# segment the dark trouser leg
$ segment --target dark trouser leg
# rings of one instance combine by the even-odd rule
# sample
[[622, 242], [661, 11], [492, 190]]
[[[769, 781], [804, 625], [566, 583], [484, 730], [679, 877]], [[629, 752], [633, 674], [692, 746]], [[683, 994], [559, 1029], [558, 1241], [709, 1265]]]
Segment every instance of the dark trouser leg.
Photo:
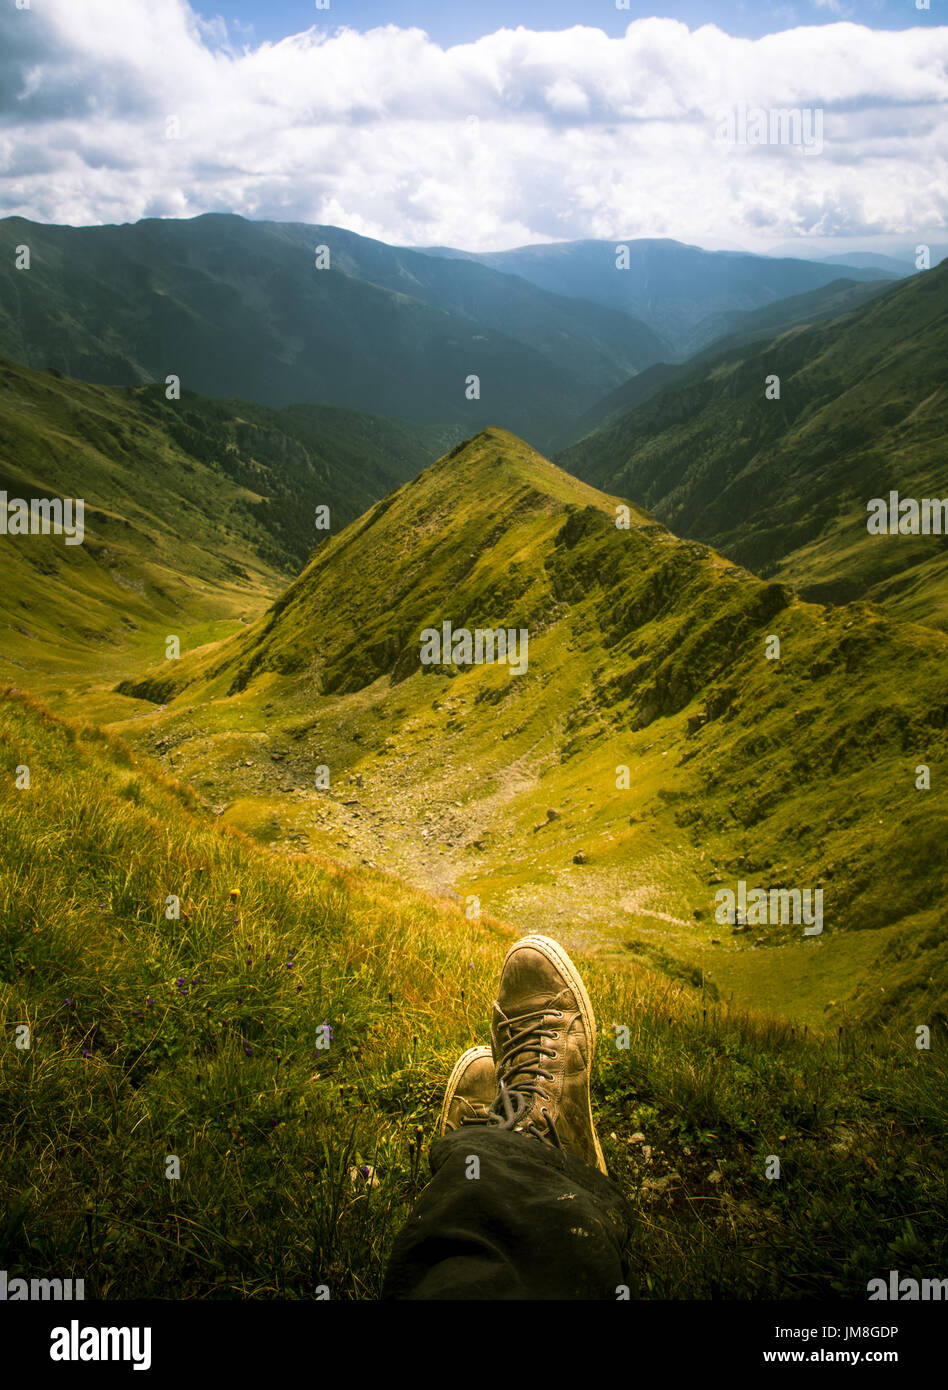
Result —
[[[617, 1286], [628, 1283], [624, 1257], [632, 1214], [623, 1196], [609, 1179], [577, 1158], [532, 1137], [487, 1126], [467, 1126], [434, 1142], [429, 1155], [433, 1179], [420, 1196], [395, 1242], [384, 1280], [382, 1299], [616, 1299]], [[479, 1177], [466, 1176], [476, 1168], [471, 1159], [479, 1160]]]

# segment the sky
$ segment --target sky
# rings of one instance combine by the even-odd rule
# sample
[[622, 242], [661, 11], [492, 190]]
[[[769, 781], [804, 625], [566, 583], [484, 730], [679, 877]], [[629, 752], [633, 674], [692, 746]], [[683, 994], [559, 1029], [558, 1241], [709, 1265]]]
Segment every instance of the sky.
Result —
[[391, 23], [404, 27], [419, 27], [443, 47], [473, 41], [500, 28], [521, 26], [538, 31], [567, 29], [579, 23], [595, 26], [614, 37], [621, 37], [630, 21], [655, 15], [683, 20], [693, 30], [711, 22], [735, 37], [757, 38], [781, 29], [848, 20], [876, 29], [904, 29], [919, 24], [934, 24], [941, 0], [932, 0], [935, 10], [919, 11], [912, 0], [799, 0], [795, 3], [772, 3], [768, 0], [730, 0], [726, 3], [709, 3], [705, 0], [661, 6], [629, 0], [627, 8], [618, 8], [613, 0], [459, 0], [401, 0], [331, 0], [328, 9], [318, 10], [313, 0], [233, 0], [219, 11], [230, 26], [239, 25], [247, 41], [277, 41], [316, 22], [328, 27], [345, 25], [361, 31]]
[[487, 250], [586, 237], [668, 236], [706, 246], [879, 246], [944, 240], [948, 203], [948, 28], [915, 0], [802, 0], [794, 4], [678, 4], [654, 16], [632, 0], [627, 11], [603, 0], [483, 0], [461, 4], [331, 0], [329, 9], [299, 0], [231, 0], [220, 12], [178, 0], [3, 0], [0, 4], [0, 214], [78, 225], [226, 211], [250, 217], [336, 225], [396, 244]]

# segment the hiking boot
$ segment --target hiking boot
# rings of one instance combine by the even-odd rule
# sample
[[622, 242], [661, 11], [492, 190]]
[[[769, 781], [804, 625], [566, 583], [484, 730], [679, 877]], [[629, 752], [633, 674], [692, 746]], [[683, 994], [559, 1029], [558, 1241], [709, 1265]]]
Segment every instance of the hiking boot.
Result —
[[465, 1125], [488, 1123], [489, 1109], [497, 1094], [496, 1076], [490, 1047], [480, 1046], [469, 1049], [458, 1059], [450, 1076], [439, 1119], [438, 1134], [442, 1136]]
[[590, 1093], [590, 1075], [596, 1037], [592, 1006], [581, 979], [564, 949], [548, 937], [532, 934], [516, 942], [507, 953], [502, 970], [498, 1000], [494, 1004], [491, 1031], [493, 1057], [497, 1073], [497, 1097], [490, 1111], [491, 1124], [530, 1134], [575, 1155], [606, 1174], [606, 1166], [593, 1121]]

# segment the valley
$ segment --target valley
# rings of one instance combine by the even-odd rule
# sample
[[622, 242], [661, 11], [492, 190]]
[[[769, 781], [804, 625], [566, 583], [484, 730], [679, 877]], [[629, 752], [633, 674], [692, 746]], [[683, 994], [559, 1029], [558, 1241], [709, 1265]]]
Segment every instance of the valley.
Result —
[[[888, 1016], [916, 994], [941, 1010], [945, 957], [938, 906], [929, 896], [947, 809], [943, 791], [915, 787], [916, 763], [940, 765], [945, 743], [944, 635], [855, 606], [827, 610], [756, 579], [703, 546], [678, 540], [639, 511], [628, 533], [615, 527], [616, 501], [563, 474], [514, 436], [492, 428], [457, 448], [325, 546], [267, 616], [217, 646], [189, 654], [119, 688], [134, 718], [109, 725], [191, 782], [222, 820], [288, 854], [311, 850], [393, 873], [423, 889], [622, 961], [632, 955], [750, 1008], [766, 993], [778, 1010], [817, 1027], [846, 1014]], [[826, 894], [826, 933], [818, 943], [796, 928], [724, 931], [713, 921], [716, 886], [750, 874], [759, 888], [820, 886]], [[529, 670], [518, 676], [505, 666], [425, 667], [419, 660], [419, 633], [441, 622], [447, 593], [455, 626], [504, 622], [531, 632]], [[793, 987], [780, 1006], [772, 962], [786, 956]], [[781, 658], [766, 658], [768, 634], [780, 632]], [[792, 736], [801, 719], [811, 731], [804, 751]], [[892, 970], [908, 944], [912, 964]], [[912, 668], [909, 688], [893, 674]]]
[[[592, 1090], [610, 1170], [641, 1214], [630, 1252], [643, 1298], [852, 1296], [888, 1259], [907, 1269], [944, 1246], [943, 1146], [948, 977], [945, 757], [948, 734], [942, 535], [870, 535], [865, 500], [939, 496], [943, 399], [937, 372], [946, 270], [894, 281], [639, 245], [628, 272], [662, 288], [654, 303], [607, 311], [602, 244], [563, 250], [562, 297], [505, 269], [319, 229], [213, 217], [186, 224], [0, 230], [36, 241], [30, 285], [1, 275], [0, 495], [48, 501], [0, 539], [1, 1019], [36, 1027], [30, 1058], [0, 1051], [0, 1103], [17, 1128], [3, 1257], [83, 1273], [91, 1228], [100, 1294], [310, 1298], [314, 1268], [346, 1299], [377, 1298], [386, 1254], [420, 1187], [419, 1158], [457, 1053], [482, 1037], [505, 947], [525, 931], [550, 933], [576, 957], [595, 997], [600, 1039]], [[82, 499], [82, 544], [42, 530], [58, 499]], [[152, 1173], [173, 1142], [189, 1174], [173, 1204]], [[456, 406], [475, 340], [485, 354], [484, 399]], [[333, 283], [310, 284], [313, 233], [330, 245]], [[546, 255], [527, 247], [519, 269], [542, 279]], [[782, 1185], [759, 1181], [775, 1152], [787, 1161]], [[357, 1184], [366, 1169], [379, 1176], [370, 1211]], [[184, 390], [164, 388], [170, 341]], [[85, 265], [77, 285], [64, 271], [68, 249]], [[312, 1049], [318, 1019], [333, 1047]], [[775, 371], [780, 399], [761, 395]]]

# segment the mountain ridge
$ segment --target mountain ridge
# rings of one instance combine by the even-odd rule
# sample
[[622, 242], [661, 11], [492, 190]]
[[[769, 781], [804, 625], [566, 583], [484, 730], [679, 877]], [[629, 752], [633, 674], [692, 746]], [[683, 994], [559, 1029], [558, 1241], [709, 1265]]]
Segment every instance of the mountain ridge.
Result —
[[[324, 547], [269, 611], [243, 633], [119, 687], [137, 714], [128, 736], [165, 757], [218, 805], [224, 820], [281, 848], [343, 853], [443, 895], [477, 899], [492, 913], [623, 959], [626, 951], [689, 979], [698, 970], [714, 977], [712, 986], [815, 1021], [842, 1002], [874, 1014], [896, 1007], [898, 992], [881, 996], [866, 977], [891, 952], [925, 940], [918, 968], [940, 978], [937, 842], [946, 822], [945, 794], [936, 786], [948, 725], [943, 676], [948, 638], [859, 604], [831, 610], [799, 600], [786, 585], [765, 582], [698, 542], [682, 540], [632, 505], [625, 530], [622, 499], [591, 491], [501, 428], [487, 428], [408, 482]], [[771, 923], [755, 945], [732, 933], [723, 949], [714, 917], [715, 885], [741, 879], [768, 888], [806, 885], [826, 889], [829, 927], [814, 975], [799, 929]], [[454, 631], [505, 628], [529, 633], [529, 659], [523, 672], [453, 652], [449, 664], [423, 664], [424, 631], [447, 621]], [[932, 765], [934, 791], [918, 792], [912, 780], [918, 762]], [[914, 673], [910, 688], [892, 676], [909, 663]]]

